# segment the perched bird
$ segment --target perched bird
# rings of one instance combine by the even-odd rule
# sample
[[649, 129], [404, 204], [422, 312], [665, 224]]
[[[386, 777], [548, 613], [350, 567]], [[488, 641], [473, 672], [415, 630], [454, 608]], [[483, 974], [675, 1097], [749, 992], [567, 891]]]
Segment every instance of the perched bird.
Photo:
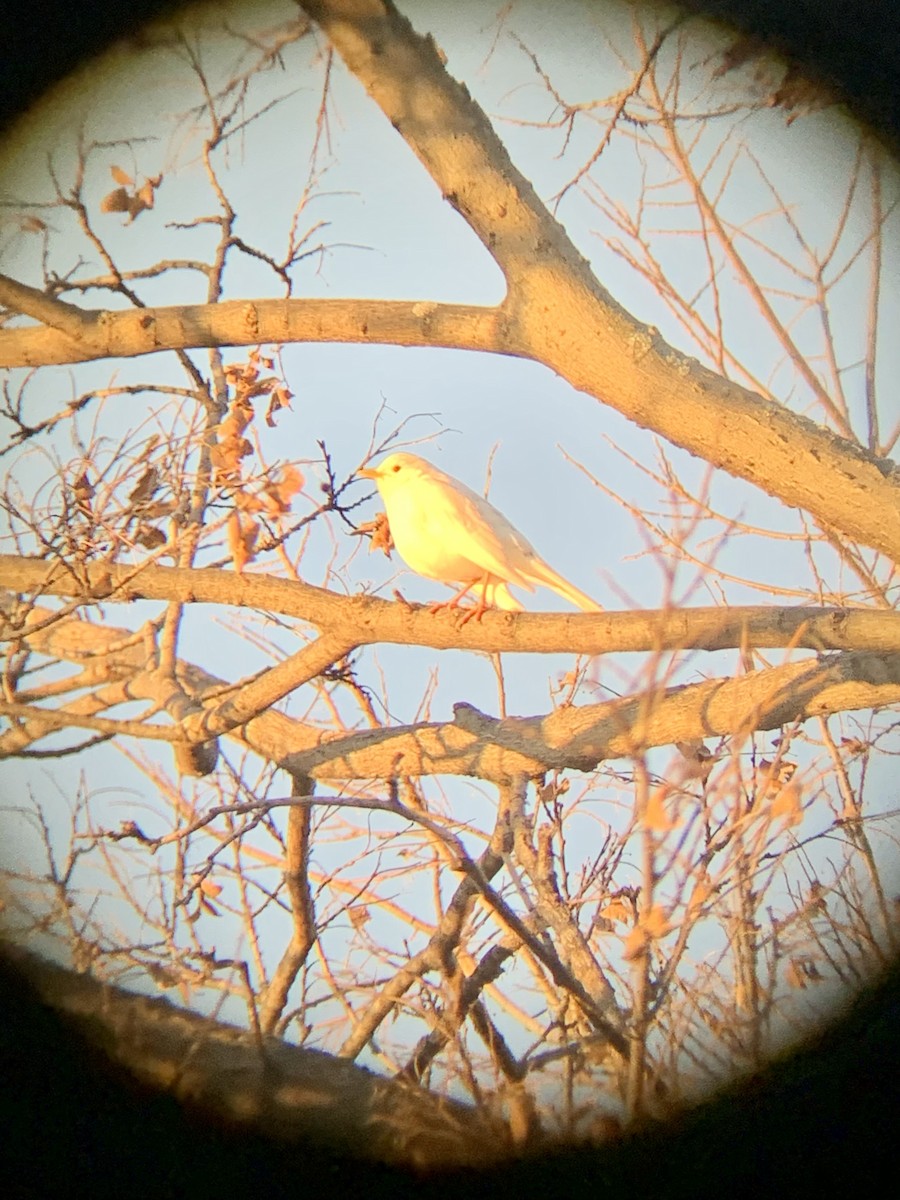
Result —
[[545, 585], [584, 611], [600, 612], [603, 608], [557, 573], [537, 555], [533, 547], [495, 507], [464, 484], [415, 454], [399, 452], [389, 455], [377, 467], [361, 469], [357, 474], [375, 481], [384, 503], [393, 542], [406, 564], [416, 573], [446, 583], [461, 585], [461, 590], [448, 602], [433, 605], [431, 609], [454, 608], [469, 591], [478, 596], [478, 604], [470, 616], [479, 615], [488, 607], [517, 611], [523, 607], [508, 589], [511, 583], [533, 592], [536, 585]]

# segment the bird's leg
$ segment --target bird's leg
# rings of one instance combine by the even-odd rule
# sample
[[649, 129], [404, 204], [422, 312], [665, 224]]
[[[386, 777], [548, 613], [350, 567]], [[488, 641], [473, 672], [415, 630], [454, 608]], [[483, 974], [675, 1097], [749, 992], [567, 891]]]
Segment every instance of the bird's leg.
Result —
[[461, 628], [472, 619], [476, 619], [480, 622], [484, 612], [490, 607], [486, 600], [486, 588], [487, 576], [485, 578], [485, 586], [482, 587], [477, 605], [466, 611], [459, 623], [459, 628]]
[[460, 602], [475, 585], [477, 581], [473, 580], [466, 585], [448, 601], [436, 602], [429, 605], [428, 611], [433, 614], [445, 610], [455, 609], [459, 607]]
[[444, 609], [455, 610], [460, 608], [460, 602], [467, 593], [474, 587], [479, 587], [479, 595], [477, 603], [473, 607], [462, 610], [463, 614], [458, 623], [460, 629], [473, 618], [480, 621], [485, 611], [494, 606], [488, 602], [487, 596], [491, 577], [487, 572], [480, 580], [473, 580], [466, 585], [449, 601], [436, 603], [429, 606], [429, 611], [435, 613]]

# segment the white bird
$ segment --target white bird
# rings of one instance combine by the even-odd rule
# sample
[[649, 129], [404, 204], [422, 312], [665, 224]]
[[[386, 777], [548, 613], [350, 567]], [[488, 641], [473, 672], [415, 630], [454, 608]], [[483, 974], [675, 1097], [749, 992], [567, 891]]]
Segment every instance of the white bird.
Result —
[[415, 573], [446, 583], [462, 585], [462, 589], [449, 601], [431, 608], [455, 607], [470, 590], [480, 597], [476, 608], [469, 616], [479, 615], [489, 606], [515, 612], [523, 607], [508, 589], [510, 583], [534, 592], [536, 584], [550, 588], [584, 611], [601, 612], [602, 607], [556, 572], [540, 558], [525, 537], [495, 507], [464, 484], [415, 454], [399, 452], [390, 455], [375, 468], [362, 468], [357, 474], [375, 481], [386, 509], [392, 540], [403, 560]]

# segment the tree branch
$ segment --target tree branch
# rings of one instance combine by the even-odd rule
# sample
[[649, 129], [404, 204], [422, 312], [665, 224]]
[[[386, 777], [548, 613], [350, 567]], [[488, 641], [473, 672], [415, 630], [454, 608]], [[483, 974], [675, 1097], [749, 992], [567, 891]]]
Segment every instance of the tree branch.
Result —
[[[593, 770], [602, 760], [637, 755], [651, 747], [704, 738], [739, 735], [751, 729], [776, 729], [785, 724], [831, 713], [900, 703], [900, 654], [858, 653], [833, 654], [821, 660], [789, 663], [736, 678], [716, 679], [680, 687], [652, 689], [625, 699], [584, 707], [565, 706], [545, 716], [494, 719], [465, 704], [456, 705], [454, 721], [356, 732], [337, 738], [278, 712], [266, 711], [230, 733], [250, 749], [294, 775], [305, 775], [318, 780], [351, 780], [444, 774], [472, 776], [501, 784], [519, 776], [536, 777], [552, 769]], [[82, 662], [86, 655], [107, 654], [111, 671], [140, 670], [129, 631], [91, 625], [72, 617], [44, 626], [32, 637], [26, 630], [16, 633], [19, 640], [37, 652]], [[179, 662], [178, 675], [186, 692], [202, 701], [203, 694], [219, 695], [228, 684], [192, 665]], [[142, 675], [141, 696], [152, 699], [153, 675]], [[45, 621], [47, 610], [34, 610], [35, 622]]]
[[339, 1057], [267, 1037], [261, 1046], [244, 1031], [201, 1014], [173, 1006], [165, 998], [136, 995], [87, 975], [66, 970], [18, 947], [4, 946], [2, 952], [29, 981], [46, 1004], [65, 1017], [86, 1040], [142, 1081], [238, 1123], [330, 1145], [354, 1156], [364, 1153], [372, 1159], [430, 1168], [481, 1165], [503, 1157], [507, 1147], [476, 1110], [447, 1097], [431, 1098], [426, 1091], [381, 1078]]
[[[77, 570], [61, 562], [0, 554], [0, 587], [28, 594], [128, 603], [137, 599], [221, 604], [262, 610], [305, 621], [343, 640], [347, 653], [358, 646], [384, 643], [491, 652], [604, 654], [623, 651], [654, 652], [682, 649], [791, 648], [868, 651], [890, 653], [900, 651], [900, 614], [890, 610], [798, 608], [755, 606], [711, 607], [594, 614], [486, 612], [481, 621], [470, 621], [460, 629], [452, 614], [432, 615], [426, 606], [397, 603], [363, 595], [347, 596], [275, 576], [242, 574], [210, 568], [191, 569], [117, 564], [79, 564]], [[19, 626], [10, 623], [11, 605], [0, 601], [0, 638], [15, 637]], [[26, 619], [26, 629], [37, 619], [32, 613]], [[43, 609], [41, 619], [52, 617], [50, 610]]]
[[[95, 326], [101, 319], [101, 315], [94, 311], [86, 311], [62, 301], [0, 273], [0, 303], [12, 311], [33, 317], [63, 336], [63, 344], [68, 346], [70, 355], [84, 341], [91, 338]], [[4, 331], [0, 336], [13, 342], [22, 334], [23, 330]]]
[[[119, 310], [84, 310], [50, 299], [24, 285], [7, 280], [7, 295], [29, 294], [29, 308], [14, 307], [43, 321], [44, 327], [0, 330], [0, 367], [35, 366], [93, 361], [107, 357], [130, 358], [165, 350], [303, 342], [317, 342], [413, 346], [502, 351], [505, 343], [501, 310], [472, 305], [440, 304], [432, 301], [336, 300], [303, 299], [228, 301], [218, 303]], [[78, 313], [81, 321], [71, 333], [60, 324], [67, 314]], [[30, 296], [39, 297], [46, 303], [41, 307]]]

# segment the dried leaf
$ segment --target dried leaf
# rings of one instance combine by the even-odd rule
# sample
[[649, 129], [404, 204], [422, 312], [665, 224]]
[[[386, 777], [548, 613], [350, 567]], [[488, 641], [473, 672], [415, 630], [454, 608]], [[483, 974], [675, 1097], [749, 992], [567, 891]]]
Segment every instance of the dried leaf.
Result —
[[253, 559], [255, 546], [260, 531], [257, 522], [243, 519], [236, 510], [230, 516], [227, 528], [227, 539], [229, 549], [236, 573], [241, 573], [245, 565]]
[[371, 915], [369, 908], [364, 905], [357, 905], [348, 909], [348, 915], [352, 926], [356, 929], [363, 928], [370, 919]]
[[161, 530], [154, 526], [150, 525], [140, 525], [134, 535], [134, 541], [146, 549], [151, 550], [155, 549], [165, 544], [167, 540], [166, 536]]
[[774, 819], [784, 819], [790, 828], [802, 822], [802, 790], [799, 783], [791, 782], [780, 791], [772, 802], [771, 815]]
[[141, 505], [152, 497], [158, 486], [159, 478], [157, 469], [150, 465], [144, 472], [140, 479], [128, 497], [128, 503], [133, 506]]
[[619, 896], [614, 898], [601, 910], [599, 915], [606, 920], [617, 922], [624, 922], [629, 920], [633, 913], [633, 908], [623, 897]]
[[87, 517], [92, 517], [92, 507], [90, 502], [95, 493], [95, 491], [85, 471], [81, 476], [73, 482], [72, 491], [78, 510]]
[[704, 872], [696, 881], [688, 901], [688, 909], [694, 909], [703, 905], [713, 892], [713, 887], [709, 876]]
[[278, 477], [270, 482], [265, 492], [280, 514], [289, 511], [291, 499], [304, 487], [305, 479], [299, 470], [292, 465], [286, 465], [280, 472]]
[[356, 528], [355, 532], [360, 535], [371, 534], [369, 552], [379, 549], [383, 550], [385, 556], [389, 557], [394, 546], [386, 513], [378, 513], [373, 521], [362, 523]]
[[624, 948], [624, 959], [631, 961], [647, 951], [650, 943], [663, 937], [671, 931], [671, 926], [668, 921], [664, 907], [655, 904], [649, 911], [642, 916], [638, 924], [631, 932], [626, 940]]
[[112, 177], [116, 183], [129, 187], [133, 186], [134, 182], [133, 178], [117, 165], [110, 168]]
[[639, 926], [632, 930], [625, 942], [623, 952], [623, 956], [626, 961], [632, 961], [646, 952], [648, 941], [646, 931]]
[[654, 789], [648, 800], [644, 816], [645, 827], [655, 832], [665, 833], [675, 828], [678, 823], [670, 817], [666, 807], [665, 800], [669, 789], [664, 785]]
[[141, 199], [136, 195], [130, 198], [128, 210], [129, 218], [129, 223], [135, 220], [138, 215], [147, 207]]
[[129, 212], [131, 204], [131, 196], [125, 189], [121, 187], [109, 193], [101, 200], [100, 207], [100, 211], [104, 213], [123, 212]]
[[776, 763], [763, 759], [758, 763], [755, 775], [755, 786], [758, 795], [768, 799], [774, 798], [791, 779], [797, 770], [797, 764], [785, 759], [779, 759]]
[[293, 397], [293, 393], [286, 386], [282, 385], [272, 391], [269, 405], [265, 417], [266, 425], [273, 428], [275, 424], [274, 414], [282, 408], [290, 408], [290, 401]]
[[668, 921], [665, 909], [660, 905], [654, 905], [641, 919], [640, 925], [646, 930], [648, 937], [655, 940], [664, 936], [672, 929]]
[[152, 180], [147, 180], [138, 192], [137, 196], [142, 202], [144, 208], [151, 209], [154, 207], [155, 199], [155, 188]]

